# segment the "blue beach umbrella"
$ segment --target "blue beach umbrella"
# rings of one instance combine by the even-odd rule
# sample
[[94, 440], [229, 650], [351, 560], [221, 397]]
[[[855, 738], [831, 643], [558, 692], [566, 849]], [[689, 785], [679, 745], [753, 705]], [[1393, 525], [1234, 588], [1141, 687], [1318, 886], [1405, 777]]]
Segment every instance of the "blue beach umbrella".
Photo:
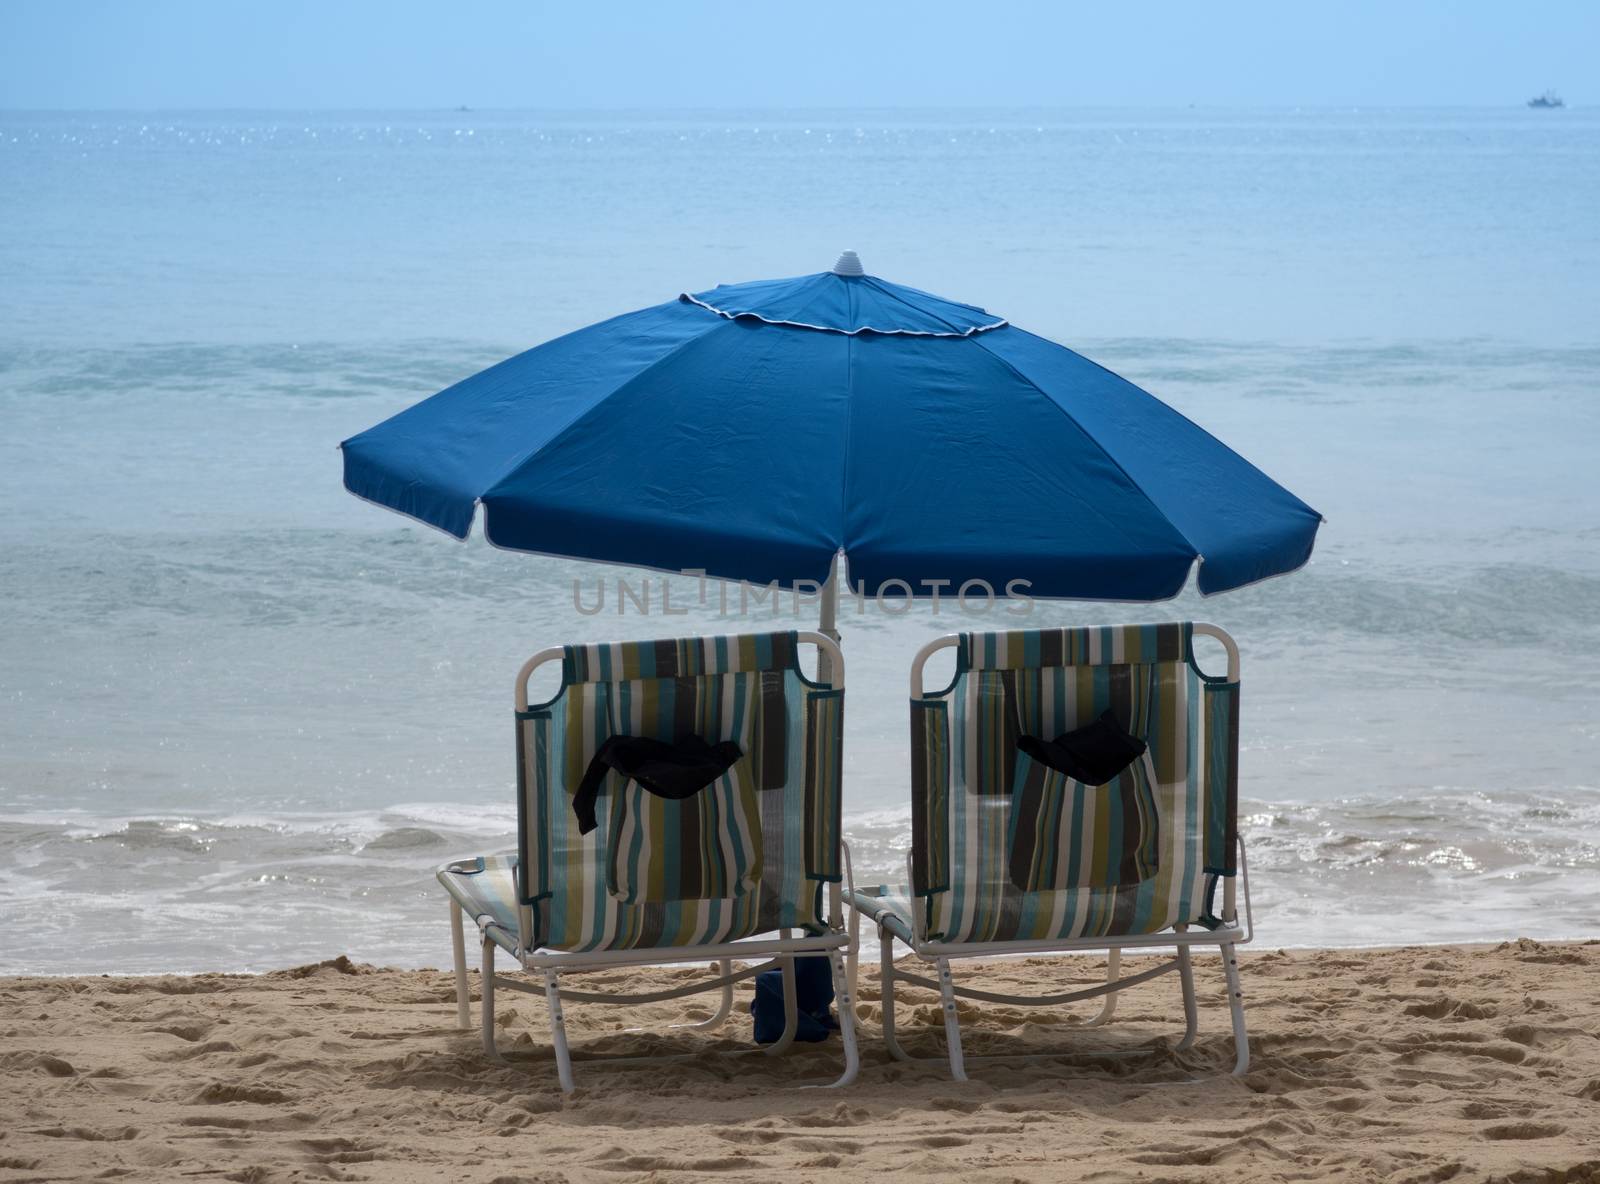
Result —
[[1197, 563], [1200, 592], [1217, 593], [1298, 568], [1310, 558], [1320, 516], [1203, 429], [1138, 387], [1066, 348], [982, 310], [864, 274], [852, 251], [827, 273], [725, 286], [619, 316], [547, 342], [460, 382], [343, 443], [344, 481], [350, 492], [465, 538], [481, 503], [487, 540], [502, 548], [782, 585], [828, 581], [839, 554], [867, 595], [949, 593], [975, 579], [1000, 592], [1019, 580], [1032, 597], [1151, 601], [1177, 595]]

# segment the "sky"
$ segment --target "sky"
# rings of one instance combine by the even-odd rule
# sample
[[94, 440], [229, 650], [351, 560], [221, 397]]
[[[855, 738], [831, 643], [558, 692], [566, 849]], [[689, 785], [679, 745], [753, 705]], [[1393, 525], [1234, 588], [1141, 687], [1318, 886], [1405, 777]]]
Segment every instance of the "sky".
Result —
[[1544, 0], [1536, 4], [1447, 0], [1115, 4], [970, 2], [762, 4], [759, 0], [583, 3], [380, 0], [241, 2], [191, 0], [0, 0], [0, 109], [369, 108], [623, 108], [1139, 106], [1507, 106], [1553, 86], [1573, 104], [1600, 101], [1600, 2]]

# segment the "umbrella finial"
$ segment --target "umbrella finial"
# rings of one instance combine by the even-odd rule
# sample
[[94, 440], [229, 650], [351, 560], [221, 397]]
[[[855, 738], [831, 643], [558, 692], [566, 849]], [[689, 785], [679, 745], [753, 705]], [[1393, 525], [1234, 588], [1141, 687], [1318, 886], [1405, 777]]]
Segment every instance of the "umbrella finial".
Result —
[[844, 250], [840, 255], [832, 270], [833, 274], [844, 276], [861, 276], [865, 274], [857, 253], [853, 250]]

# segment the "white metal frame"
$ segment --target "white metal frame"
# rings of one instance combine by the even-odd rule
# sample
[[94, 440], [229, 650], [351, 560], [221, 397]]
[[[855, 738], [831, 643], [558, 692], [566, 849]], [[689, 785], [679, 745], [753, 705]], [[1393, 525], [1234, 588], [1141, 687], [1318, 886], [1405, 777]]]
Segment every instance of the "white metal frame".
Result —
[[[1174, 1051], [1188, 1050], [1196, 1039], [1199, 1018], [1190, 953], [1195, 946], [1216, 946], [1222, 958], [1235, 1045], [1234, 1075], [1242, 1075], [1249, 1066], [1249, 1049], [1236, 949], [1253, 938], [1253, 916], [1250, 903], [1247, 858], [1239, 840], [1240, 876], [1224, 878], [1223, 924], [1214, 930], [1196, 929], [1180, 924], [1163, 933], [1114, 937], [959, 943], [928, 941], [921, 913], [913, 897], [911, 954], [933, 966], [937, 980], [895, 968], [893, 947], [896, 937], [883, 923], [878, 923], [882, 1001], [882, 1032], [891, 1055], [904, 1062], [913, 1060], [897, 1040], [895, 1021], [895, 983], [906, 983], [937, 992], [941, 998], [950, 1070], [956, 1081], [967, 1081], [956, 1000], [960, 998], [1012, 1004], [1056, 1005], [1102, 997], [1101, 1011], [1082, 1026], [1091, 1027], [1107, 1024], [1115, 1013], [1118, 991], [1174, 971], [1180, 976], [1186, 1028]], [[956, 985], [951, 965], [954, 960], [1022, 954], [1083, 953], [1107, 950], [1107, 979], [1103, 985], [1041, 996], [1015, 996]], [[1148, 970], [1122, 977], [1120, 963], [1123, 950], [1173, 947], [1175, 957]], [[956, 634], [932, 641], [918, 652], [911, 667], [912, 699], [924, 698], [923, 671], [929, 656], [960, 643]], [[1239, 650], [1233, 638], [1215, 624], [1195, 623], [1192, 633], [1218, 639], [1227, 651], [1229, 683], [1239, 682]], [[859, 972], [859, 934], [862, 911], [852, 900], [850, 985], [853, 993]], [[1235, 879], [1244, 887], [1245, 918], [1242, 926], [1237, 913]], [[1036, 1060], [1053, 1054], [1030, 1054], [1020, 1057], [971, 1058]], [[907, 871], [910, 882], [911, 861], [908, 854]]]
[[[812, 936], [781, 929], [777, 938], [759, 936], [709, 945], [572, 953], [533, 947], [532, 906], [519, 905], [515, 960], [538, 979], [537, 984], [514, 980], [495, 970], [497, 944], [485, 930], [481, 935], [481, 1034], [486, 1055], [502, 1062], [494, 1037], [494, 1008], [497, 989], [545, 995], [560, 1085], [566, 1093], [575, 1089], [571, 1055], [565, 1027], [563, 1002], [638, 1004], [663, 1001], [709, 991], [721, 991], [717, 1010], [706, 1020], [672, 1027], [706, 1031], [718, 1030], [732, 1012], [734, 984], [773, 968], [783, 972], [785, 1027], [778, 1041], [762, 1049], [732, 1050], [780, 1055], [792, 1045], [798, 1024], [794, 957], [803, 954], [824, 954], [830, 961], [844, 1055], [844, 1071], [830, 1086], [848, 1085], [860, 1070], [852, 983], [846, 974], [845, 951], [848, 940], [843, 921], [840, 883], [828, 884], [829, 910], [826, 932]], [[715, 963], [716, 977], [677, 988], [642, 994], [579, 992], [562, 986], [561, 975], [631, 966], [654, 966]], [[471, 1028], [469, 985], [461, 905], [450, 896], [450, 916], [459, 1027]], [[820, 633], [801, 631], [797, 640], [817, 646], [823, 679], [835, 690], [844, 687], [844, 660], [835, 640]], [[541, 650], [520, 667], [515, 684], [516, 710], [527, 711], [529, 678], [541, 665], [562, 659], [564, 651], [558, 647]], [[608, 1065], [657, 1063], [666, 1058], [606, 1057], [596, 1061]], [[476, 869], [476, 861], [466, 861], [441, 868], [439, 878]], [[755, 957], [770, 960], [735, 971], [732, 960]], [[846, 854], [847, 886], [853, 891]]]

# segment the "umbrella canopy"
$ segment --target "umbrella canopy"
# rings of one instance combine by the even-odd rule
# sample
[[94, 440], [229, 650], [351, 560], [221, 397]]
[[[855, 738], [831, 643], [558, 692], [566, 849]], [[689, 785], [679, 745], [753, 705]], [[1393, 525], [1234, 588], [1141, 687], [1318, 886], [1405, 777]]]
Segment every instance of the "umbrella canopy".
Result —
[[504, 548], [786, 585], [826, 579], [841, 550], [866, 594], [914, 592], [981, 579], [997, 590], [1022, 579], [1031, 597], [1157, 600], [1179, 593], [1197, 560], [1202, 593], [1226, 590], [1300, 567], [1310, 555], [1321, 516], [1230, 449], [1145, 391], [1081, 356], [985, 311], [866, 275], [848, 251], [830, 273], [720, 287], [610, 319], [536, 347], [464, 380], [342, 444], [349, 491], [465, 538], [481, 502], [488, 541]]

